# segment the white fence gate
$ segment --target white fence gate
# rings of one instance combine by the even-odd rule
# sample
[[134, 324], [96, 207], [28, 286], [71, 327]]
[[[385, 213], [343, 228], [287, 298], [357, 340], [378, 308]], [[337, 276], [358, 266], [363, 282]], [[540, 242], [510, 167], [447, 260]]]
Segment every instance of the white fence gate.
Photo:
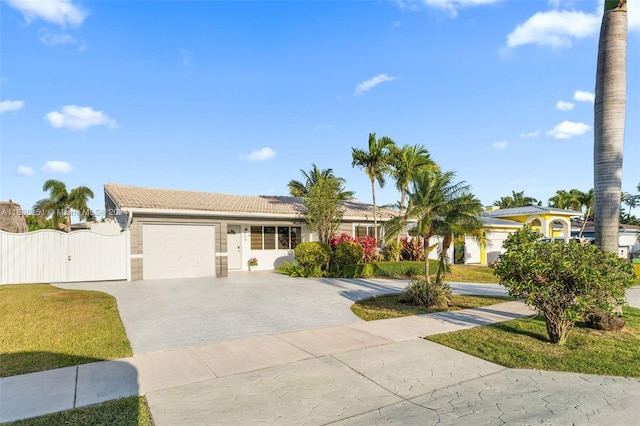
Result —
[[8, 233], [0, 230], [0, 284], [118, 280], [128, 280], [128, 242], [129, 238], [128, 231], [115, 235], [105, 235], [86, 230], [76, 231], [69, 233], [52, 230], [41, 230], [27, 233]]

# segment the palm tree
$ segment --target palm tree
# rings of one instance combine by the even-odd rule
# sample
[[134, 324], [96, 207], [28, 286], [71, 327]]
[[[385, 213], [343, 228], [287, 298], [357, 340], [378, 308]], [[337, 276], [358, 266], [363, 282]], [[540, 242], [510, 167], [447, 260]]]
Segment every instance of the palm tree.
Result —
[[620, 216], [620, 204], [626, 98], [626, 59], [627, 37], [627, 13], [625, 0], [605, 0], [599, 41], [596, 78], [594, 114], [594, 183], [595, 195], [594, 199], [595, 243], [605, 251], [616, 253], [618, 249], [618, 232]]
[[376, 140], [376, 133], [370, 133], [368, 143], [368, 151], [352, 148], [352, 167], [358, 167], [364, 169], [371, 182], [374, 225], [374, 237], [378, 242], [377, 223], [377, 213], [375, 193], [375, 182], [377, 181], [380, 187], [384, 187], [385, 181], [384, 175], [386, 174], [388, 169], [389, 151], [395, 144], [391, 138], [385, 136]]
[[501, 209], [506, 208], [510, 208], [530, 206], [534, 205], [539, 204], [538, 200], [532, 197], [525, 196], [524, 191], [516, 192], [512, 190], [512, 196], [501, 197], [500, 200], [494, 201], [493, 205], [497, 206]]
[[434, 234], [443, 237], [442, 244], [439, 255], [439, 265], [436, 277], [436, 283], [442, 283], [444, 278], [448, 271], [449, 267], [449, 261], [447, 257], [447, 253], [453, 241], [454, 235], [469, 235], [479, 239], [484, 238], [483, 231], [484, 227], [480, 217], [483, 207], [482, 202], [469, 192], [470, 187], [463, 187], [459, 192], [452, 194], [446, 205], [445, 212], [436, 219], [434, 226]]
[[444, 229], [443, 220], [449, 214], [450, 218], [455, 207], [449, 207], [450, 203], [456, 204], [456, 200], [466, 197], [470, 192], [470, 187], [464, 182], [453, 183], [455, 172], [442, 172], [427, 169], [420, 172], [416, 175], [413, 184], [413, 191], [409, 193], [409, 204], [406, 216], [417, 221], [415, 235], [423, 238], [425, 254], [425, 279], [430, 284], [429, 269], [429, 255], [430, 249], [429, 240], [440, 229]]
[[428, 151], [423, 145], [417, 144], [412, 146], [408, 145], [404, 145], [401, 149], [394, 145], [392, 145], [390, 150], [388, 171], [390, 175], [396, 182], [396, 187], [400, 193], [399, 212], [399, 216], [403, 215], [405, 207], [406, 198], [410, 188], [410, 184], [413, 180], [414, 176], [423, 168], [431, 168], [435, 170], [439, 167], [432, 160]]
[[353, 199], [354, 195], [354, 191], [345, 191], [344, 186], [346, 182], [345, 179], [336, 177], [331, 168], [320, 170], [316, 164], [312, 162], [312, 168], [308, 173], [300, 168], [300, 171], [305, 179], [305, 183], [295, 180], [291, 180], [288, 185], [290, 195], [297, 197], [304, 197], [309, 194], [310, 190], [318, 183], [329, 179], [336, 179], [339, 184], [339, 192], [337, 193], [339, 200], [344, 201]]
[[554, 207], [559, 209], [563, 209], [582, 210], [582, 203], [579, 197], [581, 193], [577, 190], [572, 189], [572, 190], [568, 192], [564, 190], [557, 190], [555, 195], [548, 199], [550, 207]]
[[42, 199], [36, 202], [33, 207], [37, 215], [44, 219], [50, 216], [57, 230], [60, 222], [64, 218], [66, 222], [66, 232], [70, 232], [71, 220], [71, 209], [75, 210], [79, 212], [79, 216], [81, 220], [94, 219], [94, 215], [88, 207], [87, 204], [88, 199], [94, 197], [93, 192], [87, 186], [82, 186], [75, 188], [68, 192], [64, 183], [56, 180], [50, 179], [45, 182], [43, 186], [43, 191], [49, 191], [49, 198]]

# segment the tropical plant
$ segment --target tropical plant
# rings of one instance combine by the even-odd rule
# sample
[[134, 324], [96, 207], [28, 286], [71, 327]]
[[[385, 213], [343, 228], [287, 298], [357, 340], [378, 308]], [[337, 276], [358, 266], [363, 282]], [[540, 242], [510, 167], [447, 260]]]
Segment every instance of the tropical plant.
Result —
[[577, 190], [572, 190], [568, 192], [564, 190], [558, 190], [554, 196], [548, 199], [550, 207], [561, 209], [567, 209], [581, 211], [582, 207], [582, 203], [579, 197]]
[[494, 201], [493, 205], [499, 207], [500, 209], [522, 207], [528, 206], [539, 205], [539, 201], [533, 197], [525, 196], [524, 191], [516, 192], [512, 190], [512, 196], [501, 197], [498, 201]]
[[451, 300], [453, 295], [450, 287], [436, 282], [431, 282], [425, 278], [419, 277], [411, 282], [399, 297], [399, 302], [428, 307], [441, 307], [446, 308]]
[[322, 276], [323, 271], [328, 267], [331, 257], [332, 251], [329, 244], [321, 242], [304, 242], [297, 245], [294, 250], [294, 257], [302, 269], [298, 269], [297, 272], [302, 276], [306, 276], [317, 277]]
[[439, 266], [436, 275], [436, 283], [442, 283], [449, 270], [450, 259], [446, 257], [455, 235], [467, 235], [472, 236], [478, 239], [484, 238], [484, 227], [480, 217], [481, 214], [484, 209], [480, 200], [470, 193], [470, 187], [457, 194], [451, 194], [443, 212], [439, 215], [434, 224], [434, 234], [442, 237], [442, 241], [439, 253]]
[[354, 192], [345, 190], [346, 181], [342, 178], [336, 177], [331, 168], [327, 169], [319, 169], [315, 163], [312, 163], [312, 169], [308, 172], [301, 169], [300, 170], [305, 179], [304, 183], [296, 180], [291, 180], [288, 185], [290, 195], [297, 197], [304, 197], [308, 195], [315, 184], [327, 180], [336, 180], [341, 184], [341, 188], [338, 194], [338, 198], [342, 201], [352, 200], [354, 196]]
[[368, 150], [352, 148], [352, 167], [358, 167], [364, 169], [371, 182], [373, 211], [374, 225], [374, 237], [378, 241], [377, 210], [375, 192], [375, 182], [377, 181], [381, 189], [385, 184], [385, 175], [388, 170], [389, 154], [391, 147], [395, 145], [394, 141], [390, 138], [386, 136], [376, 139], [376, 133], [369, 133]]
[[63, 182], [51, 179], [46, 181], [43, 186], [43, 191], [49, 191], [49, 198], [42, 199], [36, 202], [33, 207], [36, 215], [42, 219], [46, 219], [50, 217], [54, 226], [58, 228], [61, 221], [65, 222], [65, 228], [66, 232], [70, 232], [71, 220], [71, 211], [76, 210], [79, 214], [80, 220], [90, 220], [95, 219], [93, 212], [88, 208], [87, 203], [88, 199], [94, 197], [93, 191], [85, 186], [81, 186], [68, 191], [65, 184]]
[[[406, 216], [417, 221], [416, 228], [412, 233], [422, 238], [425, 250], [425, 279], [429, 282], [429, 252], [433, 248], [429, 246], [429, 239], [435, 235], [445, 234], [447, 230], [455, 228], [452, 222], [450, 229], [444, 223], [447, 217], [451, 218], [455, 216], [454, 211], [459, 210], [455, 206], [462, 205], [475, 205], [478, 201], [470, 193], [470, 186], [463, 182], [454, 182], [455, 173], [450, 171], [444, 172], [429, 170], [422, 170], [415, 178], [412, 192], [409, 193], [409, 205]], [[472, 215], [469, 211], [468, 216], [469, 220]]]
[[537, 309], [545, 318], [549, 338], [552, 343], [564, 344], [574, 323], [585, 318], [592, 311], [611, 313], [615, 306], [624, 303], [625, 289], [634, 284], [635, 276], [632, 267], [614, 253], [604, 252], [596, 246], [588, 244], [539, 241], [542, 234], [527, 227], [510, 235], [503, 245], [506, 251], [497, 260], [494, 271], [511, 295], [520, 298], [524, 298], [526, 303]]
[[615, 253], [618, 249], [618, 234], [620, 214], [620, 204], [625, 116], [626, 108], [626, 60], [627, 38], [627, 11], [626, 0], [605, 0], [599, 39], [596, 78], [594, 116], [594, 184], [595, 194], [594, 201], [595, 243], [605, 251]]
[[[406, 200], [410, 189], [410, 185], [414, 177], [421, 169], [428, 168], [435, 170], [439, 170], [438, 166], [431, 158], [427, 149], [422, 145], [417, 144], [415, 145], [405, 145], [401, 148], [391, 144], [388, 165], [388, 172], [396, 183], [396, 187], [400, 193], [400, 199], [397, 206], [398, 210], [397, 220], [388, 224], [386, 233], [388, 241], [395, 234], [398, 243], [401, 236], [406, 234], [406, 222], [404, 221], [406, 206]], [[398, 256], [395, 260], [399, 260]]]

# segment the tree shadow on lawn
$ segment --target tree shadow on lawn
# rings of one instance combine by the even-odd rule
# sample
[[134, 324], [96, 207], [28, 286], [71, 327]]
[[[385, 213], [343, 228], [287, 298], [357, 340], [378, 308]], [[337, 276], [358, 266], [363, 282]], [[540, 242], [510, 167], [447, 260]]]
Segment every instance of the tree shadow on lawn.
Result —
[[26, 351], [28, 352], [0, 353], [0, 378], [5, 377], [31, 373], [41, 371], [97, 362], [106, 360], [95, 358], [82, 356], [78, 356], [62, 353], [57, 353], [42, 351]]
[[529, 322], [535, 323], [538, 326], [543, 328], [543, 332], [537, 332], [523, 329], [517, 326], [512, 325], [507, 322], [493, 324], [492, 327], [505, 332], [529, 337], [536, 340], [546, 343], [551, 343], [546, 332], [546, 322], [544, 316], [536, 316], [525, 319]]

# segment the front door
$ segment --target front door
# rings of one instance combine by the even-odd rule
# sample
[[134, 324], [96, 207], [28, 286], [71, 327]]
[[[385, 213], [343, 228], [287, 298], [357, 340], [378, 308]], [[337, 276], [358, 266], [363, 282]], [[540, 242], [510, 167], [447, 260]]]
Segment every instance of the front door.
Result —
[[227, 241], [228, 263], [228, 270], [238, 270], [242, 269], [242, 251], [241, 253], [242, 239], [241, 229], [240, 225], [228, 225], [227, 230]]

